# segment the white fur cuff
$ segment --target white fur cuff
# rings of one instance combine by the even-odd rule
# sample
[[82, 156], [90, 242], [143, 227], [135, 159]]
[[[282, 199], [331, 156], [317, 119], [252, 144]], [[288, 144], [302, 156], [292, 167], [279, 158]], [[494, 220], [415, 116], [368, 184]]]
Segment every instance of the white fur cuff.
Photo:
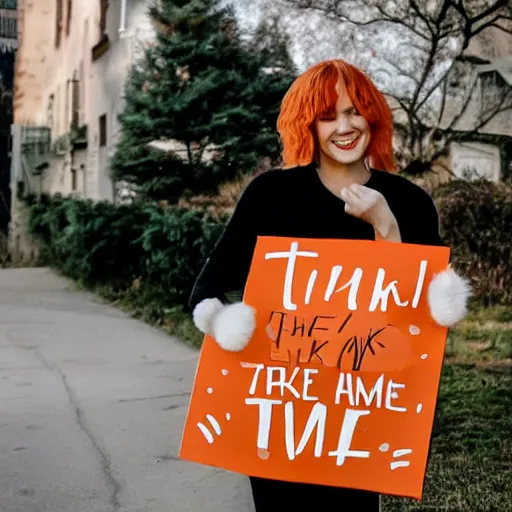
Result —
[[213, 319], [213, 330], [212, 335], [219, 345], [224, 350], [236, 352], [241, 351], [247, 346], [254, 333], [256, 326], [256, 312], [253, 308], [241, 302], [238, 302], [224, 307]]
[[435, 275], [430, 284], [428, 290], [428, 300], [431, 316], [438, 325], [446, 327], [452, 327], [463, 319], [467, 314], [467, 304], [468, 300], [471, 295], [471, 289], [468, 281], [457, 275], [453, 269], [449, 268]]
[[193, 312], [193, 321], [197, 328], [204, 334], [212, 334], [213, 330], [213, 318], [222, 310], [224, 306], [220, 300], [216, 298], [208, 298], [197, 304]]

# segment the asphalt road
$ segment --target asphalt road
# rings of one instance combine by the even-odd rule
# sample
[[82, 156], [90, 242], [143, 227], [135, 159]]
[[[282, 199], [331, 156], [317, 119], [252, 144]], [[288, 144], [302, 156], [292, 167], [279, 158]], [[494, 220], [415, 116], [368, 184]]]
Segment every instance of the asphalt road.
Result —
[[74, 290], [70, 284], [46, 269], [0, 269], [0, 512], [253, 512], [248, 482], [245, 477], [179, 460], [177, 456], [198, 354], [178, 341], [104, 304], [94, 296]]

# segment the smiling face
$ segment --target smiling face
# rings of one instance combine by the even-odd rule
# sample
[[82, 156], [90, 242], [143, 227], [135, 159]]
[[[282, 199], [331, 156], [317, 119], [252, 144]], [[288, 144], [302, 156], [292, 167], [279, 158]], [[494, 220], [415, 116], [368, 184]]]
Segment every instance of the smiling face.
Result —
[[340, 83], [337, 88], [338, 96], [337, 102], [332, 112], [322, 113], [315, 122], [316, 133], [319, 146], [319, 163], [321, 167], [345, 169], [355, 168], [364, 165], [364, 158], [371, 139], [371, 134], [369, 125], [365, 118], [358, 113], [346, 91], [344, 84]]

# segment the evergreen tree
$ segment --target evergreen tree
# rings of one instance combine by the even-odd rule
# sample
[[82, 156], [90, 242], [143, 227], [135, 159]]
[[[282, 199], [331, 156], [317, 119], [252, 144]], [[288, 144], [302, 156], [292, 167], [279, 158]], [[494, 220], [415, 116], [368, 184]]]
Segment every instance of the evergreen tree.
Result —
[[270, 68], [293, 75], [297, 74], [297, 70], [289, 52], [291, 42], [279, 16], [275, 15], [268, 17], [263, 17], [257, 26], [250, 43], [250, 49], [255, 52], [260, 54]]
[[[215, 0], [161, 0], [159, 6], [154, 6], [148, 11], [157, 30], [155, 43], [144, 49], [142, 60], [133, 65], [125, 89], [125, 107], [120, 119], [122, 130], [121, 139], [112, 161], [113, 178], [134, 184], [143, 196], [152, 199], [165, 199], [173, 203], [186, 192], [196, 193], [213, 191], [218, 184], [242, 174], [252, 172], [261, 158], [268, 157], [274, 165], [279, 161], [281, 148], [276, 130], [276, 123], [281, 101], [294, 76], [288, 69], [268, 72], [268, 55], [263, 51], [257, 52], [243, 44], [234, 16], [230, 9], [219, 9]], [[155, 141], [174, 141], [180, 143], [183, 150], [159, 150], [149, 144]]]

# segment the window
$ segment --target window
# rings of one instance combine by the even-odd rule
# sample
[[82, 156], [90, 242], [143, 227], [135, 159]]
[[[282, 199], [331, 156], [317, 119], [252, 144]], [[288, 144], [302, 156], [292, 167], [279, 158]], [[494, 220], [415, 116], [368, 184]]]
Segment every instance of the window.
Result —
[[57, 48], [59, 47], [61, 42], [63, 15], [63, 0], [56, 0], [56, 23], [55, 27], [56, 31], [55, 45]]
[[100, 0], [100, 38], [106, 31], [106, 23], [107, 13], [109, 2], [109, 0]]
[[499, 181], [501, 173], [501, 159], [499, 147], [494, 145], [474, 142], [466, 142], [462, 143], [452, 143], [450, 147], [451, 167], [456, 178], [471, 180], [481, 178], [493, 181]]
[[77, 77], [77, 72], [75, 72], [71, 83], [72, 87], [71, 96], [72, 124], [78, 125], [80, 121], [80, 81]]
[[85, 82], [86, 82], [84, 74], [84, 63], [81, 59], [80, 63], [78, 79], [79, 81], [78, 104], [80, 112], [85, 111], [85, 103], [86, 97]]
[[55, 97], [54, 120], [54, 128], [55, 138], [61, 135], [60, 129], [61, 113], [61, 86], [57, 85]]
[[107, 144], [107, 118], [106, 114], [103, 114], [99, 119], [99, 146], [104, 148]]
[[46, 123], [48, 128], [53, 129], [54, 117], [54, 109], [55, 97], [52, 93], [49, 97], [48, 101], [47, 112], [47, 121]]
[[65, 95], [64, 118], [65, 126], [69, 126], [70, 113], [69, 115], [70, 103], [70, 99], [69, 101], [70, 93], [70, 86], [71, 80], [67, 80], [66, 82], [65, 89]]
[[109, 49], [110, 43], [109, 38], [107, 32], [107, 12], [109, 4], [109, 0], [99, 0], [100, 4], [99, 9], [100, 7], [99, 32], [98, 42], [93, 46], [92, 51], [92, 60], [94, 61], [98, 59]]
[[5, 9], [9, 9], [16, 10], [17, 8], [17, 0], [0, 0], [0, 8]]
[[67, 10], [66, 29], [66, 35], [69, 35], [71, 26], [72, 14], [73, 4], [72, 0], [67, 0]]
[[0, 37], [10, 39], [17, 39], [17, 19], [13, 17], [5, 17], [1, 16], [0, 19]]
[[72, 191], [76, 191], [77, 187], [77, 174], [76, 169], [72, 168], [71, 171], [71, 181], [72, 181], [71, 185]]

